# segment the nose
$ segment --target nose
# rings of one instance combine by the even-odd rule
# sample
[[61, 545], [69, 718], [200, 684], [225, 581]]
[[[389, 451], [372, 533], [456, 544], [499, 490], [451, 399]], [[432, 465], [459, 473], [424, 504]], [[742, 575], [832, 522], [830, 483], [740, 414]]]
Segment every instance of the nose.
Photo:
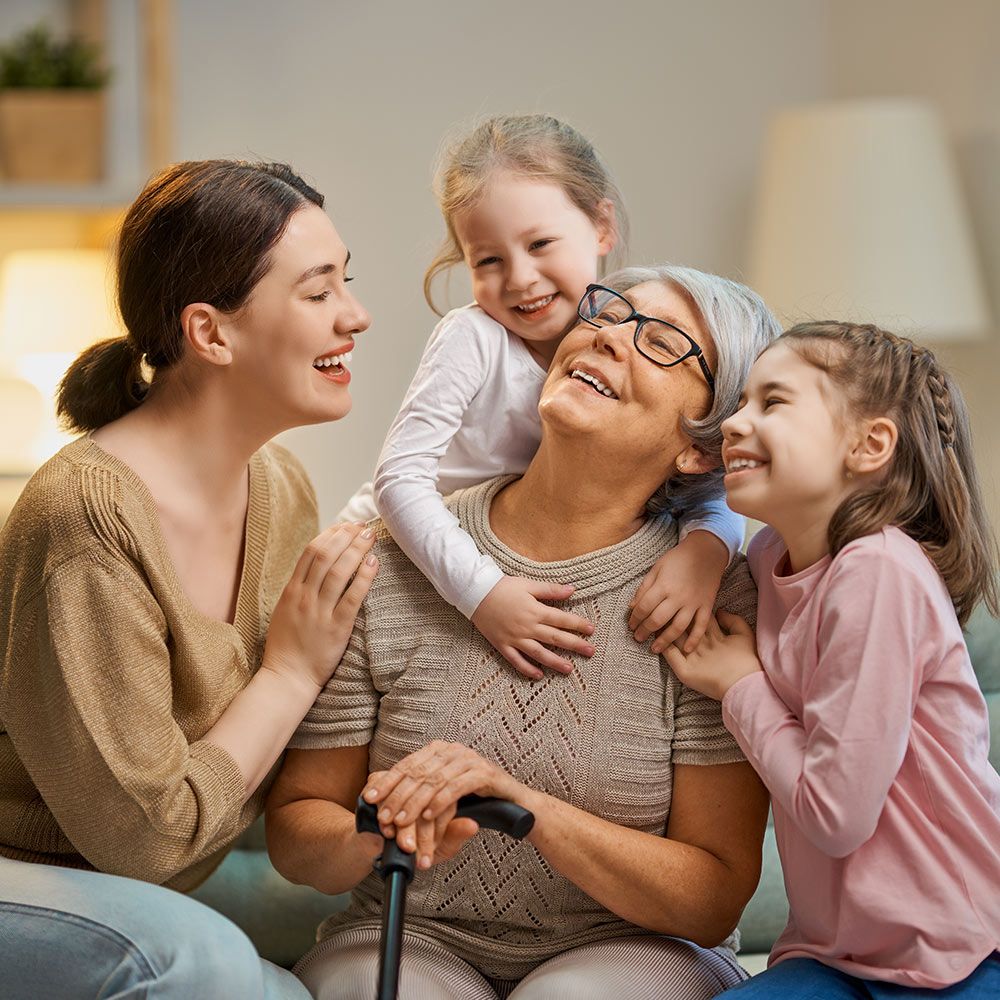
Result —
[[344, 308], [339, 311], [335, 323], [335, 329], [338, 334], [345, 335], [356, 335], [363, 332], [369, 328], [371, 321], [369, 313], [354, 295], [345, 290], [345, 297]]
[[746, 403], [742, 403], [735, 413], [723, 421], [721, 425], [721, 431], [726, 442], [732, 443], [749, 435], [751, 428]]
[[634, 336], [631, 322], [608, 326], [601, 326], [594, 328], [593, 341], [595, 348], [608, 354], [618, 360], [624, 359], [627, 355]]
[[509, 259], [505, 283], [507, 291], [518, 292], [527, 291], [537, 282], [537, 270], [531, 257], [526, 254], [516, 254]]

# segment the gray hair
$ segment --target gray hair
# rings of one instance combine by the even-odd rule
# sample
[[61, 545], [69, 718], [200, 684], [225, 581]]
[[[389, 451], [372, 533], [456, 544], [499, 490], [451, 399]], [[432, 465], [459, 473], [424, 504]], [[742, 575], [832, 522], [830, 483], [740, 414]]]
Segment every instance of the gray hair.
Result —
[[[725, 278], [682, 266], [665, 264], [645, 267], [626, 267], [607, 276], [602, 283], [621, 294], [645, 282], [659, 282], [676, 286], [688, 294], [693, 301], [716, 348], [715, 393], [710, 412], [700, 420], [684, 419], [684, 430], [699, 450], [721, 462], [722, 423], [735, 412], [752, 364], [758, 356], [781, 332], [780, 326], [760, 297], [748, 287]], [[690, 511], [725, 494], [722, 482], [724, 471], [721, 466], [705, 474], [676, 474], [650, 499], [650, 511]]]

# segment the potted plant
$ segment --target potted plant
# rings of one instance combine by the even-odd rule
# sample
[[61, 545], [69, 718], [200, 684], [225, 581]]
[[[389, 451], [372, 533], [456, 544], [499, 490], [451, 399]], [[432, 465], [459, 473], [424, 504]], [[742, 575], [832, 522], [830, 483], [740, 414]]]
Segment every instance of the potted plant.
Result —
[[102, 66], [97, 49], [76, 36], [58, 41], [43, 24], [0, 46], [0, 161], [5, 179], [24, 182], [95, 182], [103, 176], [104, 142], [104, 87], [110, 75]]

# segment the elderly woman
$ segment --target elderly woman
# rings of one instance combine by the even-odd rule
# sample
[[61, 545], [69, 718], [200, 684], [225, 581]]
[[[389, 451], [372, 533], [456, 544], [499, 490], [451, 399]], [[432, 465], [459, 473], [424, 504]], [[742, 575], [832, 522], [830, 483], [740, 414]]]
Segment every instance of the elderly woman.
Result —
[[[351, 907], [323, 923], [319, 942], [296, 970], [317, 998], [370, 996], [377, 963], [382, 884], [370, 871], [382, 840], [353, 830], [357, 794], [379, 803], [382, 827], [417, 855], [417, 876], [410, 890], [400, 995], [411, 998], [710, 997], [744, 978], [733, 956], [734, 927], [758, 880], [768, 797], [723, 725], [717, 704], [681, 686], [659, 655], [628, 632], [629, 602], [648, 568], [678, 537], [672, 518], [648, 514], [650, 500], [673, 475], [672, 501], [719, 487], [720, 422], [733, 412], [750, 362], [778, 331], [761, 300], [742, 285], [680, 267], [621, 271], [581, 301], [579, 326], [567, 335], [552, 363], [540, 402], [543, 442], [522, 478], [498, 478], [455, 494], [448, 503], [463, 527], [505, 572], [544, 581], [574, 580], [571, 608], [595, 623], [595, 654], [570, 673], [532, 682], [515, 674], [461, 615], [444, 602], [383, 531], [376, 544], [381, 569], [363, 607], [345, 658], [297, 733], [268, 803], [268, 841], [275, 864], [289, 878], [334, 894], [353, 888]], [[509, 798], [534, 812], [535, 828], [523, 844], [476, 831], [474, 822], [453, 818], [456, 799], [470, 792]], [[754, 613], [755, 591], [741, 559], [726, 571], [718, 606], [746, 617]], [[599, 393], [587, 376], [596, 376], [612, 393]]]

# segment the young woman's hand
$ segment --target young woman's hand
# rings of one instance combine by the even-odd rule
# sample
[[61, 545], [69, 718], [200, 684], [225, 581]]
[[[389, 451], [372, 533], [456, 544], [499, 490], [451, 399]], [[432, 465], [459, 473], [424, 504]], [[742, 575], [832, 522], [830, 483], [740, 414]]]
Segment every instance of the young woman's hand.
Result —
[[667, 647], [664, 657], [679, 680], [686, 686], [720, 702], [729, 689], [744, 676], [763, 670], [757, 655], [753, 629], [741, 617], [720, 611], [716, 617], [711, 615], [705, 637], [694, 652], [686, 653], [676, 646]]
[[369, 553], [374, 541], [373, 531], [361, 524], [341, 523], [327, 528], [307, 545], [275, 607], [270, 623], [262, 666], [283, 675], [306, 681], [322, 689], [341, 660], [352, 632], [356, 615], [377, 571], [377, 558]]
[[479, 829], [473, 820], [454, 818], [458, 800], [470, 793], [516, 801], [525, 788], [501, 768], [464, 745], [439, 741], [433, 742], [402, 759], [391, 770], [371, 773], [361, 796], [378, 807], [378, 819], [384, 836], [394, 836], [402, 849], [417, 852], [417, 867], [426, 868], [435, 862], [452, 856]]
[[662, 629], [651, 647], [653, 652], [663, 652], [687, 630], [684, 652], [690, 652], [697, 648], [706, 632], [724, 572], [729, 562], [728, 552], [720, 539], [705, 530], [696, 530], [663, 555], [648, 572], [632, 601], [628, 626], [637, 641], [641, 642]]
[[542, 602], [566, 600], [573, 594], [572, 585], [549, 584], [520, 577], [504, 576], [493, 588], [472, 615], [471, 622], [520, 674], [535, 681], [544, 675], [532, 661], [562, 674], [572, 673], [573, 663], [555, 654], [548, 646], [558, 647], [588, 657], [594, 655], [594, 647], [581, 636], [590, 636], [594, 630], [593, 624], [581, 616], [554, 608]]

